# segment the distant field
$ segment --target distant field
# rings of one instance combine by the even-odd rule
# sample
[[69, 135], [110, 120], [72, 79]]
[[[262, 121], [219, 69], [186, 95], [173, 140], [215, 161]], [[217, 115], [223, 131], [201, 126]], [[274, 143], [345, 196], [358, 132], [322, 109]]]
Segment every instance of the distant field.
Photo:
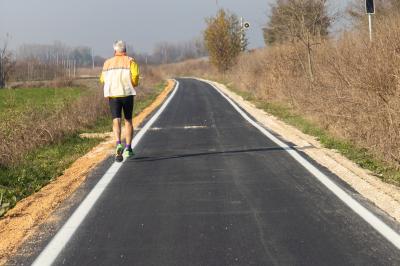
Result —
[[[0, 90], [0, 166], [7, 167], [11, 166], [19, 161], [29, 151], [42, 145], [60, 140], [66, 134], [71, 133], [80, 127], [81, 122], [87, 122], [80, 119], [75, 119], [77, 115], [72, 114], [75, 112], [82, 113], [86, 110], [78, 110], [78, 108], [82, 108], [82, 104], [78, 104], [85, 98], [89, 98], [91, 93], [86, 87], [76, 88], [30, 88], [8, 89]], [[90, 102], [90, 99], [85, 100]]]
[[[25, 111], [29, 110], [34, 109], [42, 110], [48, 112], [57, 109], [63, 108], [65, 104], [67, 104], [76, 99], [80, 97], [85, 91], [81, 88], [59, 88], [55, 89], [49, 88], [34, 88], [30, 89], [6, 89], [0, 90], [0, 115], [8, 114], [9, 112], [14, 113], [20, 111]], [[0, 121], [1, 126], [2, 121]]]
[[0, 216], [20, 199], [32, 193], [61, 173], [66, 167], [101, 140], [81, 140], [76, 136], [80, 131], [89, 125], [93, 124], [106, 114], [103, 100], [96, 89], [91, 89], [83, 86], [68, 88], [24, 88], [0, 90]]
[[[11, 166], [19, 161], [29, 151], [42, 145], [60, 140], [64, 135], [74, 131], [79, 128], [80, 121], [75, 119], [74, 112], [78, 111], [79, 106], [79, 102], [90, 94], [89, 89], [83, 88], [31, 88], [27, 89], [10, 89], [0, 90], [0, 166], [7, 167]], [[66, 123], [65, 119], [70, 120]]]

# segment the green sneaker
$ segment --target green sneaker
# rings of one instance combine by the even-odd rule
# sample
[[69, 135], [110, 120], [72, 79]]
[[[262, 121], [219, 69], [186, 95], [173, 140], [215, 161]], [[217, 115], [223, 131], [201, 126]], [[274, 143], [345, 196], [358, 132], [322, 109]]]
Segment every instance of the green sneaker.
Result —
[[123, 157], [125, 158], [129, 158], [134, 156], [135, 154], [132, 149], [125, 149], [124, 154], [123, 152]]
[[122, 144], [118, 144], [116, 148], [115, 160], [118, 162], [122, 162], [123, 160], [123, 154], [124, 148]]

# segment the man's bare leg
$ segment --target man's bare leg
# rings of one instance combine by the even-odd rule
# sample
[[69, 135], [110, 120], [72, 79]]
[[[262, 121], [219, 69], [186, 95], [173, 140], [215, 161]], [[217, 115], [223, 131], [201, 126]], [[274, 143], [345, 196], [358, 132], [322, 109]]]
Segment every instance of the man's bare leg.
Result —
[[131, 146], [132, 141], [133, 137], [133, 126], [132, 119], [125, 119], [125, 127], [126, 143], [127, 145]]
[[115, 138], [117, 143], [120, 143], [121, 139], [121, 118], [117, 118], [113, 119], [113, 130]]
[[123, 161], [123, 157], [122, 155], [124, 150], [122, 145], [121, 144], [121, 120], [120, 118], [116, 118], [114, 119], [113, 120], [113, 130], [117, 145], [116, 151], [116, 155], [115, 159], [117, 162], [121, 162]]

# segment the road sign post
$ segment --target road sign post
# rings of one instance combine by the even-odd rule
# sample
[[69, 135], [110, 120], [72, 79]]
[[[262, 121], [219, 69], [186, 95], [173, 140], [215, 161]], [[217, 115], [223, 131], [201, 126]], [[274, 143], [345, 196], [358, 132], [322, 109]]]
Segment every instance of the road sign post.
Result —
[[372, 33], [372, 15], [375, 14], [375, 9], [374, 0], [366, 0], [366, 13], [368, 14], [369, 28], [369, 34], [370, 40], [371, 42], [373, 38]]
[[245, 51], [246, 42], [245, 37], [245, 31], [250, 28], [250, 24], [249, 22], [245, 22], [242, 16], [240, 19], [241, 35], [241, 43], [242, 51]]
[[372, 14], [368, 14], [369, 22], [369, 34], [370, 40], [372, 43]]

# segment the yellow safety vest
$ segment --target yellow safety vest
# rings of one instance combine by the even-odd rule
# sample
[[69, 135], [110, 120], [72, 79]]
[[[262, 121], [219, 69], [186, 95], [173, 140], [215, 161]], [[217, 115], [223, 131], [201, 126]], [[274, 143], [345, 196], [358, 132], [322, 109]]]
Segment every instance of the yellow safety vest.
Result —
[[123, 97], [133, 95], [137, 95], [134, 87], [138, 86], [139, 80], [139, 68], [137, 64], [133, 58], [129, 57], [124, 53], [116, 53], [114, 57], [107, 60], [104, 64], [101, 76], [100, 77], [100, 82], [104, 84], [104, 97]]

